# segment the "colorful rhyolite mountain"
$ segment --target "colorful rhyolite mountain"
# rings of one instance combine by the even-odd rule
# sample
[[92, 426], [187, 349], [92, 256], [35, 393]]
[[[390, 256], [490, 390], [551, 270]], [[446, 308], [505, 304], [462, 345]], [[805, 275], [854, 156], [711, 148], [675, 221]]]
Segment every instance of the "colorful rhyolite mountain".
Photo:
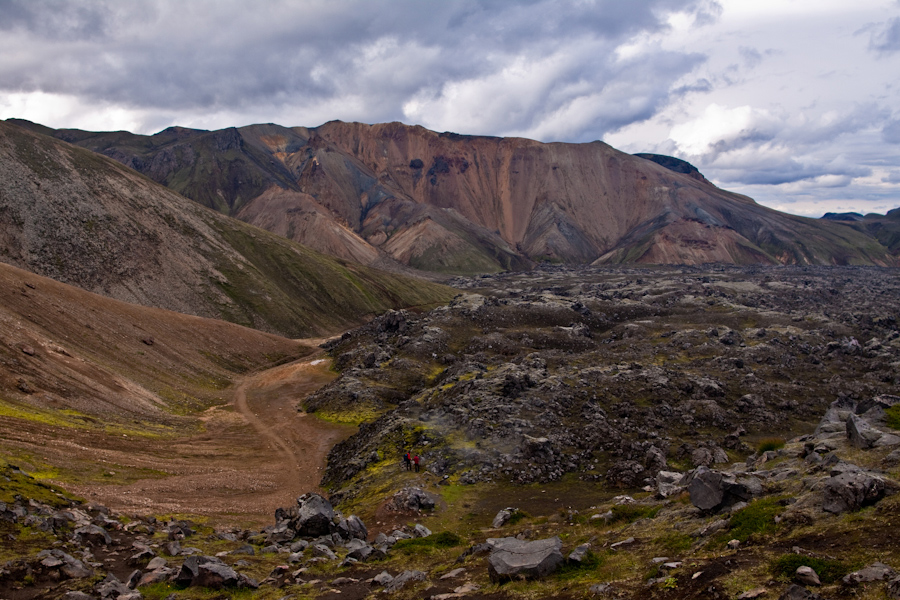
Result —
[[0, 121], [0, 262], [122, 301], [228, 321], [293, 338], [333, 334], [362, 323], [368, 317], [388, 309], [444, 302], [454, 295], [450, 289], [416, 278], [390, 273], [327, 256], [279, 236], [203, 207], [103, 155]]
[[200, 203], [332, 255], [372, 265], [403, 264], [427, 271], [474, 273], [526, 267], [534, 261], [611, 264], [627, 263], [848, 264], [898, 265], [898, 257], [868, 231], [834, 220], [815, 220], [786, 214], [756, 204], [752, 199], [717, 188], [691, 166], [670, 157], [625, 154], [599, 141], [585, 144], [543, 143], [530, 140], [436, 133], [417, 126], [331, 122], [316, 128], [258, 125], [214, 131], [169, 128], [153, 136], [48, 129], [22, 121], [16, 122], [111, 157]]

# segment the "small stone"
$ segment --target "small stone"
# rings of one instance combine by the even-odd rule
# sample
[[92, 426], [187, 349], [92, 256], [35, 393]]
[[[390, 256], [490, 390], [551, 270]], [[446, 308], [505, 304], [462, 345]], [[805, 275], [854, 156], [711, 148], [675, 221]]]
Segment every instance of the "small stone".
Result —
[[377, 575], [373, 578], [373, 582], [379, 585], [383, 586], [389, 584], [394, 578], [387, 571], [383, 571]]
[[613, 550], [617, 550], [622, 547], [632, 544], [636, 541], [634, 537], [630, 537], [626, 539], [612, 544], [610, 547]]
[[458, 568], [450, 571], [441, 576], [440, 579], [443, 580], [455, 578], [465, 573], [465, 568]]
[[820, 579], [815, 571], [811, 567], [805, 566], [799, 566], [795, 572], [794, 579], [799, 583], [805, 585], [813, 585], [817, 586], [821, 585]]

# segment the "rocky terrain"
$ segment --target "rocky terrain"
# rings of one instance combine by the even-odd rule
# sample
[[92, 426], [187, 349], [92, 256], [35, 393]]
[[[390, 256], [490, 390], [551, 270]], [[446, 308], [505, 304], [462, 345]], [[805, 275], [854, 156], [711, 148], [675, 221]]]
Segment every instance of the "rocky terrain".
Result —
[[383, 310], [446, 301], [448, 290], [422, 280], [388, 273], [337, 260], [198, 205], [110, 159], [5, 122], [0, 122], [0, 261], [119, 300], [200, 316], [221, 319], [294, 338], [331, 334], [359, 324], [372, 315]]
[[[900, 522], [900, 396], [896, 395], [900, 339], [896, 324], [897, 272], [864, 268], [681, 268], [547, 270], [455, 281], [461, 293], [450, 305], [419, 315], [392, 311], [328, 344], [340, 376], [304, 401], [305, 407], [331, 419], [362, 423], [358, 433], [333, 448], [324, 480], [331, 497], [308, 493], [274, 511], [263, 528], [235, 527], [210, 518], [178, 514], [123, 514], [73, 497], [6, 463], [0, 464], [0, 536], [0, 598], [22, 599], [366, 598], [543, 598], [900, 599], [900, 551], [894, 533]], [[419, 455], [422, 470], [407, 470], [400, 459], [404, 451]]]
[[[330, 498], [308, 493], [275, 511], [264, 528], [234, 526], [215, 516], [115, 512], [43, 483], [9, 462], [0, 465], [0, 537], [0, 597], [9, 599], [266, 598], [653, 598], [900, 598], [900, 551], [895, 542], [900, 481], [900, 397], [896, 396], [900, 345], [896, 310], [900, 283], [894, 270], [845, 267], [740, 268], [719, 266], [630, 269], [547, 267], [539, 271], [454, 280], [459, 294], [449, 305], [421, 314], [393, 310], [327, 344], [339, 376], [303, 400], [303, 407], [332, 422], [357, 423], [360, 431], [332, 449], [323, 481]], [[25, 296], [72, 288], [15, 271]], [[405, 470], [400, 458], [406, 451], [420, 456], [422, 470]]]
[[746, 454], [760, 438], [776, 435], [790, 437], [805, 430], [837, 398], [857, 400], [896, 391], [900, 345], [896, 309], [899, 282], [894, 271], [860, 268], [718, 268], [711, 270], [681, 267], [648, 269], [583, 269], [549, 268], [525, 274], [507, 274], [456, 282], [464, 290], [450, 305], [419, 316], [401, 312], [389, 312], [329, 345], [341, 377], [306, 400], [306, 409], [343, 412], [367, 417], [359, 434], [334, 449], [325, 478], [339, 496], [351, 498], [378, 462], [394, 460], [406, 444], [428, 451], [428, 470], [452, 483], [500, 482], [527, 483], [573, 479], [626, 488], [641, 487], [670, 461], [685, 467], [713, 466]]
[[109, 156], [200, 203], [338, 257], [383, 266], [407, 265], [423, 271], [472, 274], [525, 268], [534, 262], [629, 264], [700, 264], [710, 262], [748, 264], [897, 265], [897, 246], [883, 234], [840, 221], [806, 219], [767, 209], [745, 197], [716, 188], [691, 166], [670, 157], [624, 154], [599, 141], [587, 144], [541, 143], [531, 140], [438, 133], [398, 123], [372, 125], [331, 122], [315, 128], [260, 125], [214, 131], [169, 128], [153, 136], [51, 129], [24, 121], [13, 122]]

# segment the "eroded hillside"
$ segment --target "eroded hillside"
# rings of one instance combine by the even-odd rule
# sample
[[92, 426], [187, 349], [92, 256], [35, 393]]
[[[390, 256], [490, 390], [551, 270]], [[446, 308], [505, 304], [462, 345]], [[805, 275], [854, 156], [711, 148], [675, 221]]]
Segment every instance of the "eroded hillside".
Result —
[[426, 271], [468, 274], [527, 268], [535, 260], [577, 264], [699, 264], [711, 262], [745, 264], [894, 265], [898, 259], [881, 235], [841, 223], [796, 217], [757, 205], [752, 199], [717, 188], [701, 176], [666, 156], [652, 160], [626, 154], [598, 141], [586, 144], [540, 143], [532, 140], [438, 133], [401, 123], [375, 124], [331, 122], [316, 128], [257, 125], [210, 132], [171, 128], [152, 136], [70, 130], [55, 131], [19, 121], [23, 126], [38, 129], [114, 158], [201, 203], [336, 256], [380, 265], [402, 264]]
[[209, 210], [100, 155], [4, 122], [0, 124], [0, 261], [116, 299], [206, 317], [217, 318], [296, 338], [342, 331], [385, 309], [441, 302], [448, 298], [447, 289], [421, 280], [382, 272], [329, 257], [270, 233]]

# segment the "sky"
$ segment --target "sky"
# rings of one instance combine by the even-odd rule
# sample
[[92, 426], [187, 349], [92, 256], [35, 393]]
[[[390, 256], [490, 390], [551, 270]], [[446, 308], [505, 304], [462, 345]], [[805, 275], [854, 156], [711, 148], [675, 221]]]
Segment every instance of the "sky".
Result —
[[626, 152], [652, 152], [679, 157], [694, 164], [714, 183], [782, 211], [816, 218], [826, 212], [883, 212], [900, 206], [900, 0], [317, 0], [295, 1], [265, 0], [0, 0], [0, 118], [25, 118], [52, 127], [154, 133], [172, 125], [209, 129], [272, 122], [287, 126], [316, 126], [331, 120], [418, 124], [433, 130], [579, 143], [600, 140]]

